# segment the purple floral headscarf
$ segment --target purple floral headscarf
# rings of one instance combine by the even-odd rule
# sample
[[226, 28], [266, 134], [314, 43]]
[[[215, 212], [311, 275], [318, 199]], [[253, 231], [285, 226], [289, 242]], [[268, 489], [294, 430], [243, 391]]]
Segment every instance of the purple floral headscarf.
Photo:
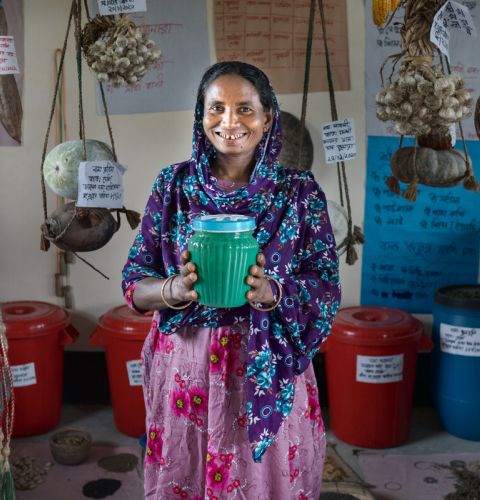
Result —
[[302, 373], [329, 333], [335, 315], [339, 307], [340, 295], [337, 254], [324, 195], [311, 173], [286, 169], [277, 163], [281, 145], [280, 111], [272, 89], [274, 107], [272, 126], [258, 144], [255, 155], [256, 163], [248, 185], [228, 193], [220, 188], [209, 166], [216, 154], [203, 129], [203, 103], [197, 103], [193, 135], [193, 152], [190, 160], [164, 168], [156, 180], [145, 210], [141, 228], [133, 244], [123, 271], [123, 288], [125, 294], [134, 283], [149, 276], [164, 278], [180, 271], [181, 255], [193, 233], [192, 220], [199, 215], [227, 213], [248, 215], [256, 219], [255, 236], [266, 259], [265, 273], [279, 280], [282, 286], [283, 298], [277, 308], [270, 312], [260, 312], [247, 305], [238, 308], [220, 309], [193, 304], [182, 311], [166, 310], [159, 311], [158, 330], [149, 335], [175, 334], [188, 325], [203, 327], [218, 327], [249, 321], [248, 362], [246, 377], [248, 434], [254, 461], [258, 462], [273, 441], [282, 423], [291, 411], [295, 392], [295, 375]]

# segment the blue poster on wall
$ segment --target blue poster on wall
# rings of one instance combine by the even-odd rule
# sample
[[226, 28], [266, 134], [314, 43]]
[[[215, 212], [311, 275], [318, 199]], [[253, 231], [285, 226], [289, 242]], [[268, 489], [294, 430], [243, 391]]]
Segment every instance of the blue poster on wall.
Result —
[[[361, 303], [365, 305], [378, 305], [398, 308], [413, 313], [431, 313], [435, 290], [442, 285], [478, 282], [479, 274], [480, 220], [480, 193], [468, 191], [461, 185], [451, 188], [434, 188], [418, 185], [417, 202], [412, 203], [390, 192], [384, 181], [390, 176], [390, 157], [399, 145], [398, 137], [368, 136], [365, 220], [364, 225], [366, 240], [363, 257]], [[478, 178], [480, 173], [480, 141], [467, 141], [467, 148]], [[459, 141], [456, 148], [462, 148]]]

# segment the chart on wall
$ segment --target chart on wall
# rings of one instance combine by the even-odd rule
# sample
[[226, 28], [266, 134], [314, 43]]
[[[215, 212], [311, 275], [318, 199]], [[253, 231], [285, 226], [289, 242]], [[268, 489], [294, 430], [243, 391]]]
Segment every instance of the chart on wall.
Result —
[[[146, 12], [133, 12], [131, 17], [147, 36], [155, 42], [162, 53], [160, 59], [151, 65], [141, 82], [115, 89], [110, 83], [105, 86], [109, 113], [120, 114], [186, 110], [194, 108], [198, 83], [205, 69], [211, 64], [208, 35], [206, 0], [148, 0], [146, 4], [147, 8]], [[97, 112], [103, 115], [103, 107], [100, 92], [97, 85]], [[93, 7], [97, 6], [95, 0]]]
[[[303, 89], [310, 4], [310, 0], [285, 0], [281, 1], [267, 0], [214, 0], [214, 25], [217, 61], [240, 60], [259, 66], [268, 76], [278, 94], [301, 93]], [[346, 4], [346, 0], [325, 0], [325, 11], [327, 38], [335, 86], [337, 90], [350, 90]], [[325, 54], [319, 13], [317, 8], [312, 46], [311, 69], [309, 91], [315, 92], [328, 90], [326, 76]]]
[[[399, 147], [399, 136], [395, 133], [392, 122], [382, 122], [377, 119], [374, 99], [381, 86], [379, 70], [386, 57], [400, 51], [399, 25], [394, 22], [385, 28], [377, 28], [371, 19], [372, 0], [366, 0], [366, 75], [367, 137], [367, 171], [364, 230], [366, 243], [363, 252], [361, 298], [362, 304], [379, 305], [398, 308], [413, 313], [431, 313], [435, 290], [442, 285], [479, 282], [480, 220], [480, 194], [465, 189], [462, 184], [447, 188], [433, 188], [419, 184], [416, 202], [410, 202], [390, 191], [385, 182], [390, 175], [390, 158]], [[453, 34], [450, 46], [451, 69], [463, 75], [467, 87], [475, 102], [480, 94], [480, 60], [478, 56], [478, 39], [469, 40]], [[476, 177], [480, 178], [480, 146], [471, 117], [462, 122], [468, 151]], [[480, 1], [466, 1], [461, 3], [469, 7], [475, 24], [479, 27], [480, 15]], [[463, 147], [458, 130], [455, 148], [463, 152]], [[407, 138], [402, 146], [413, 145], [413, 139]], [[398, 21], [403, 21], [403, 11], [398, 14]]]
[[19, 0], [0, 0], [0, 146], [17, 146], [22, 144], [22, 122], [23, 114], [22, 101], [23, 85], [24, 49], [23, 3]]

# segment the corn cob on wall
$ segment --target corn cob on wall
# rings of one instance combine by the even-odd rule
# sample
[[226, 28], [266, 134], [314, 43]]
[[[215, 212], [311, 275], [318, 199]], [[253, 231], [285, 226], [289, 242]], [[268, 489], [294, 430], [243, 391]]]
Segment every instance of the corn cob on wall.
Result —
[[389, 15], [395, 10], [400, 2], [400, 0], [372, 0], [372, 14], [374, 23], [378, 26], [382, 26], [387, 20]]
[[[20, 143], [22, 134], [22, 119], [23, 113], [20, 95], [15, 77], [12, 73], [5, 75], [0, 75], [0, 123], [11, 138]], [[4, 8], [0, 3], [0, 36], [4, 36], [8, 35], [8, 28]]]

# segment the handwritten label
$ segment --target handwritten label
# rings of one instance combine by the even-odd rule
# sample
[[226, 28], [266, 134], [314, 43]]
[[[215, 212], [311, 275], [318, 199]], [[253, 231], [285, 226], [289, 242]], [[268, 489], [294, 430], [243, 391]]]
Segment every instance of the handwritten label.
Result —
[[123, 13], [130, 13], [140, 11], [146, 11], [146, 0], [98, 0], [99, 11], [101, 15], [111, 15]]
[[20, 71], [16, 55], [15, 45], [14, 41], [14, 37], [10, 36], [0, 36], [0, 74], [19, 74]]
[[142, 374], [142, 369], [141, 360], [130, 360], [132, 361], [127, 361], [126, 365], [128, 374], [129, 382], [129, 386], [141, 386], [143, 377]]
[[26, 364], [11, 366], [11, 369], [13, 381], [13, 387], [24, 387], [37, 384], [35, 368], [35, 364], [32, 362]]
[[463, 326], [457, 326], [444, 323], [440, 323], [440, 348], [442, 352], [458, 355], [469, 356], [480, 356], [480, 328], [475, 328]]
[[123, 191], [122, 176], [126, 169], [124, 166], [109, 160], [93, 161], [82, 162], [79, 164], [78, 179], [78, 194], [76, 206], [80, 207], [113, 208], [122, 208], [123, 204]]
[[322, 124], [322, 130], [323, 142], [325, 153], [325, 160], [327, 164], [332, 164], [341, 161], [351, 160], [355, 158], [356, 154], [356, 147], [354, 123], [353, 118], [332, 122]]
[[403, 354], [397, 354], [399, 355], [385, 356], [369, 356], [357, 355], [356, 374], [356, 381], [360, 382], [380, 384], [385, 383], [397, 382], [403, 380]]
[[450, 31], [452, 29], [476, 37], [477, 33], [472, 17], [468, 8], [454, 1], [449, 0], [441, 7], [435, 15], [432, 24], [430, 32], [430, 41], [439, 48], [446, 57], [449, 57]]

